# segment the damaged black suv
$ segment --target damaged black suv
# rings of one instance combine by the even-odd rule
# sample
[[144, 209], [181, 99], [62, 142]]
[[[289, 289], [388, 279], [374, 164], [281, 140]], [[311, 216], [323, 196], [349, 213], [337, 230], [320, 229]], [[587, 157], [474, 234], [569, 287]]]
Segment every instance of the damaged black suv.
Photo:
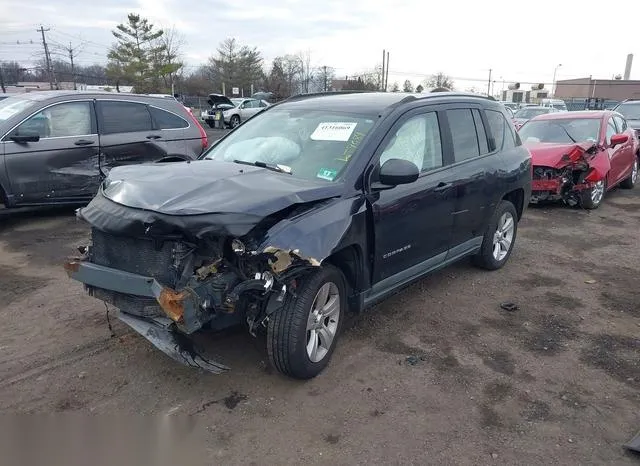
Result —
[[479, 96], [443, 92], [427, 94], [377, 93], [338, 93], [298, 96], [271, 107], [248, 120], [213, 145], [199, 160], [113, 168], [90, 204], [77, 212], [92, 228], [92, 245], [80, 248], [82, 256], [71, 260], [64, 266], [71, 277], [84, 283], [90, 294], [121, 309], [118, 317], [176, 360], [217, 373], [228, 368], [196, 351], [189, 336], [200, 330], [245, 324], [253, 335], [264, 328], [270, 360], [279, 371], [297, 378], [311, 378], [321, 372], [331, 357], [347, 311], [360, 311], [426, 274], [470, 255], [479, 267], [491, 270], [502, 268], [513, 250], [518, 224], [531, 193], [531, 161], [501, 104]]

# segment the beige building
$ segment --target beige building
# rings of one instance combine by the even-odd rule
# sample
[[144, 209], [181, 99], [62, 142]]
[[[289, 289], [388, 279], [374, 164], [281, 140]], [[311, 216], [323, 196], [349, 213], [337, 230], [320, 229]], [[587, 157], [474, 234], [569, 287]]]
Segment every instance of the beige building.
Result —
[[606, 79], [593, 79], [589, 77], [583, 78], [557, 81], [554, 96], [556, 98], [562, 99], [585, 98], [595, 98], [599, 99], [620, 101], [633, 98], [640, 98], [640, 80]]

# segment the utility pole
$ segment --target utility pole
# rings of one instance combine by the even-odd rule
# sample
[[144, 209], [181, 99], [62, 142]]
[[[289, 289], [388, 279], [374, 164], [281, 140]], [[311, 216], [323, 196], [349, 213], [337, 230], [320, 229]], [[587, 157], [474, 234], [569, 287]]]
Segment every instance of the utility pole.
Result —
[[44, 49], [47, 68], [47, 72], [49, 77], [50, 89], [53, 90], [54, 88], [54, 83], [53, 74], [51, 66], [51, 61], [47, 42], [46, 41], [45, 32], [50, 30], [48, 29], [50, 28], [44, 29], [42, 25], [37, 31], [41, 33], [42, 37], [42, 41]]
[[384, 83], [385, 87], [385, 92], [388, 86], [389, 67], [389, 51], [387, 51], [386, 54], [386, 71]]
[[490, 96], [491, 94], [491, 81], [492, 69], [489, 69], [489, 76], [487, 90], [487, 96]]
[[3, 67], [1, 63], [0, 64], [0, 86], [2, 90], [3, 93], [6, 93], [5, 85], [4, 81], [3, 72]]
[[70, 59], [71, 71], [73, 83], [73, 90], [77, 90], [76, 78], [74, 64], [74, 56], [73, 54], [74, 50], [73, 50], [71, 42], [69, 44], [69, 48], [68, 50]]
[[382, 91], [386, 91], [385, 82], [385, 68], [386, 52], [383, 48], [382, 58], [382, 62], [381, 79], [380, 78], [381, 87], [380, 85]]
[[323, 66], [323, 82], [324, 92], [327, 92], [327, 66]]

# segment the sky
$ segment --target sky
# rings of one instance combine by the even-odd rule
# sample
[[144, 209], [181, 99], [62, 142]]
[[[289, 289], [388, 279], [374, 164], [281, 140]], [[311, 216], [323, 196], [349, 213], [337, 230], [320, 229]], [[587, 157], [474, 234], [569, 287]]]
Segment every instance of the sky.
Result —
[[623, 74], [627, 53], [636, 54], [631, 79], [640, 79], [640, 41], [638, 33], [640, 2], [636, 0], [619, 0], [614, 9], [605, 10], [604, 4], [594, 3], [595, 9], [575, 0], [538, 0], [534, 2], [455, 0], [434, 5], [422, 0], [271, 0], [267, 3], [257, 0], [104, 0], [100, 3], [83, 0], [48, 0], [44, 2], [26, 2], [22, 0], [0, 0], [0, 59], [32, 63], [42, 56], [41, 35], [35, 30], [43, 24], [56, 57], [63, 59], [61, 45], [77, 47], [76, 64], [105, 63], [107, 50], [114, 40], [111, 30], [131, 12], [139, 13], [159, 27], [174, 28], [185, 37], [184, 58], [189, 70], [207, 61], [224, 38], [235, 37], [241, 44], [258, 47], [267, 63], [278, 55], [309, 50], [314, 65], [334, 67], [338, 77], [361, 73], [381, 63], [383, 49], [390, 51], [389, 85], [409, 79], [416, 84], [435, 72], [443, 72], [454, 78], [456, 88], [464, 90], [473, 86], [486, 91], [490, 68], [495, 92], [512, 82], [531, 83], [552, 83], [555, 71], [557, 79], [588, 77], [610, 79], [617, 74]]

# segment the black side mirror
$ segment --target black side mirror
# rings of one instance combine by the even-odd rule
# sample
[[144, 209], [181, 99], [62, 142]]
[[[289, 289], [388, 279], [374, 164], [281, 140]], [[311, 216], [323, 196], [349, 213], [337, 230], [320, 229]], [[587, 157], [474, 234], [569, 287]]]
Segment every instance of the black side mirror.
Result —
[[420, 173], [418, 167], [413, 163], [409, 161], [401, 159], [388, 159], [381, 167], [379, 173], [379, 184], [387, 186], [391, 186], [391, 187], [403, 184], [408, 184], [412, 183], [418, 179]]
[[9, 136], [9, 139], [17, 143], [23, 144], [30, 142], [39, 142], [40, 138], [39, 134], [35, 132], [30, 132], [24, 131], [21, 133], [17, 133], [13, 135]]

